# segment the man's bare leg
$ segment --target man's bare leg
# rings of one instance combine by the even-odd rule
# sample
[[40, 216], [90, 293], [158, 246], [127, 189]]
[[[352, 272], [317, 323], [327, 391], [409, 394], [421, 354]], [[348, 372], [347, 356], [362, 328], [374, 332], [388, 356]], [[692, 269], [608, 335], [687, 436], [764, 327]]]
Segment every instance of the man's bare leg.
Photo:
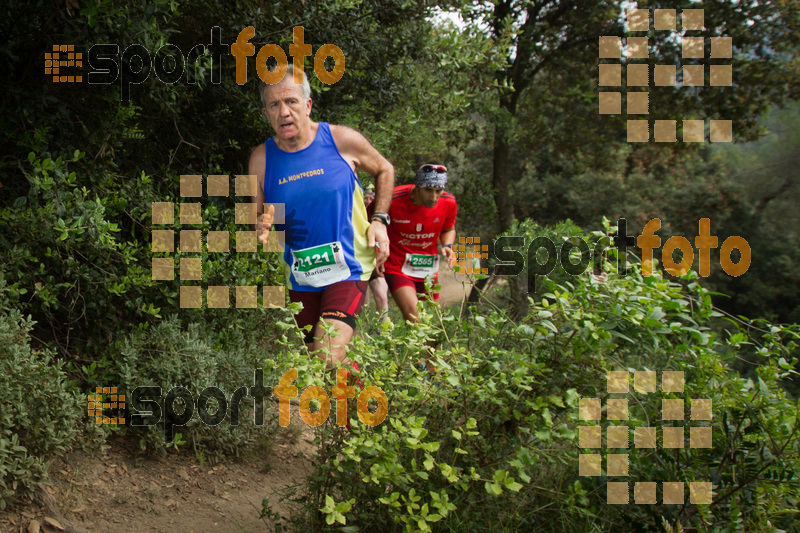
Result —
[[334, 328], [338, 329], [338, 336], [331, 336], [326, 334], [320, 323], [317, 324], [314, 335], [315, 339], [310, 349], [315, 351], [324, 347], [329, 349], [331, 354], [323, 353], [317, 354], [331, 367], [339, 363], [346, 364], [350, 363], [346, 353], [346, 348], [354, 333], [353, 328], [341, 321], [334, 319], [324, 319], [324, 321], [330, 323]]
[[388, 285], [383, 277], [378, 277], [368, 283], [369, 284], [377, 310], [381, 312], [380, 321], [383, 322], [388, 319]]
[[417, 309], [418, 299], [416, 291], [414, 287], [405, 285], [398, 288], [392, 293], [393, 298], [401, 311], [405, 320], [416, 322], [418, 321], [417, 314]]
[[[392, 295], [396, 303], [403, 314], [404, 319], [413, 323], [418, 322], [417, 312], [418, 296], [414, 287], [405, 285], [400, 287], [393, 292]], [[436, 371], [428, 359], [420, 361], [428, 371]], [[437, 341], [428, 341], [428, 345], [431, 349], [435, 349]]]

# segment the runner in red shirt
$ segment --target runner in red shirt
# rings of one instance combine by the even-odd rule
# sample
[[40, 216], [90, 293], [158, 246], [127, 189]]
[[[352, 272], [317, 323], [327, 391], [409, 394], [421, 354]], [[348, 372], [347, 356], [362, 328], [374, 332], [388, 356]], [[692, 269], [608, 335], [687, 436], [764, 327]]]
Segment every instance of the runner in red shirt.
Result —
[[[440, 260], [437, 242], [441, 242], [441, 254], [449, 264], [452, 257], [452, 245], [455, 240], [455, 223], [457, 212], [456, 198], [443, 190], [447, 181], [447, 170], [444, 166], [435, 164], [424, 164], [417, 170], [415, 184], [395, 187], [389, 213], [391, 220], [388, 230], [390, 245], [390, 255], [385, 265], [384, 275], [392, 295], [406, 320], [417, 321], [418, 294], [427, 294], [424, 284], [426, 277], [432, 276], [432, 284], [436, 284]], [[432, 297], [438, 301], [439, 295], [437, 291]]]

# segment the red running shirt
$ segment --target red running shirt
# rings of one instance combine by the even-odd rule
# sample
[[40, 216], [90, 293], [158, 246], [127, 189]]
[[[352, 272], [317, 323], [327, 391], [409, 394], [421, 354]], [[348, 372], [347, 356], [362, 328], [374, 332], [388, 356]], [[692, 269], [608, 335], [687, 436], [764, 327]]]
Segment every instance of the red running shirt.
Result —
[[385, 265], [386, 272], [410, 277], [403, 273], [402, 269], [407, 253], [433, 255], [438, 254], [437, 242], [441, 233], [454, 227], [457, 214], [457, 206], [455, 197], [448, 192], [444, 192], [434, 208], [429, 209], [423, 205], [417, 206], [412, 203], [410, 196], [413, 185], [409, 184], [395, 187], [389, 212], [391, 223], [387, 229], [388, 236], [390, 243], [390, 256]]

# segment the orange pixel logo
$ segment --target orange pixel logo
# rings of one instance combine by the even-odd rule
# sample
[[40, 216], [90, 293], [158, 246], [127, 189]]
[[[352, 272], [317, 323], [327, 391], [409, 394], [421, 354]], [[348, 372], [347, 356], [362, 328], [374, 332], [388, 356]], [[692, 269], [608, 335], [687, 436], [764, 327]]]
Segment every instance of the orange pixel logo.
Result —
[[[680, 11], [681, 29], [680, 36], [673, 37], [680, 47], [682, 64], [679, 79], [677, 65], [652, 65], [648, 63], [650, 39], [645, 36], [629, 36], [624, 39], [619, 36], [599, 36], [599, 58], [619, 61], [624, 53], [628, 63], [600, 63], [598, 84], [601, 88], [623, 87], [623, 72], [625, 92], [625, 113], [630, 116], [650, 115], [649, 87], [731, 87], [733, 79], [732, 64], [719, 64], [732, 58], [732, 37], [722, 36], [709, 38], [710, 49], [706, 55], [705, 36], [699, 35], [704, 29], [704, 9], [684, 9]], [[649, 120], [645, 118], [630, 117], [626, 122], [627, 142], [677, 142], [677, 120]], [[626, 10], [626, 26], [629, 33], [650, 32], [651, 9], [630, 8]], [[652, 13], [654, 31], [678, 32], [678, 11], [674, 9], [654, 9]], [[682, 142], [704, 142], [706, 137], [706, 120], [702, 119], [682, 119]], [[709, 119], [708, 124], [708, 138], [710, 142], [733, 142], [732, 120]], [[599, 114], [622, 114], [622, 92], [599, 92]], [[703, 61], [707, 57], [714, 61], [707, 68]]]
[[[454, 261], [453, 266], [463, 268], [466, 274], [488, 274], [488, 268], [480, 268], [479, 259], [488, 259], [488, 245], [480, 245], [480, 237], [460, 237], [457, 244], [453, 245]], [[467, 252], [467, 245], [472, 245], [472, 252]]]
[[[627, 477], [629, 473], [629, 455], [631, 428], [634, 447], [638, 449], [658, 449], [658, 433], [661, 433], [661, 448], [674, 450], [686, 448], [686, 425], [641, 426], [631, 427], [624, 422], [629, 420], [629, 398], [609, 397], [606, 401], [605, 412], [607, 421], [614, 421], [605, 427], [605, 447], [609, 450], [605, 455], [605, 477]], [[579, 421], [594, 421], [597, 425], [583, 425], [579, 427], [579, 447], [583, 449], [601, 449], [603, 445], [603, 427], [599, 425], [603, 411], [601, 398], [580, 398], [579, 403]], [[712, 428], [708, 425], [694, 425], [687, 428], [689, 449], [712, 448]], [[580, 453], [579, 458], [579, 476], [602, 477], [603, 453]], [[661, 483], [661, 503], [669, 505], [683, 505], [685, 501], [685, 487], [687, 483], [669, 481]], [[663, 398], [661, 405], [661, 420], [666, 421], [684, 421], [686, 412], [683, 398]], [[711, 481], [688, 481], [690, 504], [711, 504], [713, 492]], [[628, 481], [607, 481], [607, 504], [628, 504], [630, 500], [630, 487]], [[650, 481], [636, 481], [634, 485], [634, 504], [656, 504], [658, 483]], [[630, 386], [630, 373], [626, 371], [607, 371], [607, 393], [628, 395]], [[680, 371], [663, 371], [661, 382], [661, 391], [672, 396], [684, 393], [684, 373]], [[636, 370], [634, 374], [633, 384], [635, 392], [647, 394], [657, 392], [657, 372]], [[690, 400], [690, 418], [694, 421], [710, 421], [712, 417], [712, 400], [697, 398]]]
[[80, 83], [84, 80], [82, 76], [66, 75], [63, 72], [64, 67], [82, 67], [82, 60], [83, 54], [80, 52], [74, 52], [74, 45], [52, 45], [52, 52], [45, 53], [45, 75], [52, 75], [52, 82], [71, 82]]
[[[202, 281], [203, 230], [199, 229], [181, 229], [179, 233], [179, 252], [178, 269], [180, 281]], [[209, 254], [230, 253], [230, 241], [232, 236], [237, 253], [253, 253], [259, 251], [256, 230], [237, 230], [233, 236], [228, 231], [206, 231], [205, 248]], [[175, 230], [153, 229], [152, 234], [152, 252], [173, 254], [175, 250]], [[176, 267], [174, 256], [152, 258], [152, 280], [174, 280]], [[230, 286], [207, 286], [206, 291], [206, 308], [230, 308]], [[152, 224], [157, 225], [175, 224], [175, 204], [171, 202], [152, 202]], [[179, 206], [179, 220], [182, 225], [202, 226], [201, 206], [200, 202], [181, 202]], [[235, 286], [235, 308], [258, 308], [258, 286]], [[228, 197], [230, 193], [230, 178], [226, 175], [207, 175], [206, 180], [206, 196]], [[180, 308], [201, 308], [203, 289], [200, 285], [182, 285], [180, 287]], [[180, 196], [184, 198], [202, 197], [203, 175], [181, 175], [180, 180]], [[285, 308], [285, 288], [281, 286], [262, 286], [262, 300], [264, 308]], [[254, 203], [235, 203], [235, 225], [252, 225], [256, 224]], [[272, 230], [262, 251], [284, 253], [284, 232]], [[250, 197], [250, 175], [236, 175], [234, 184], [235, 196]], [[275, 224], [285, 224], [285, 206], [281, 204], [269, 204], [275, 206]]]
[[[125, 425], [125, 417], [110, 417], [104, 416], [104, 409], [125, 410], [125, 395], [117, 394], [117, 387], [96, 387], [95, 394], [88, 394], [87, 398], [88, 402], [87, 407], [89, 417], [94, 417], [96, 425]], [[108, 399], [103, 399], [106, 394]]]

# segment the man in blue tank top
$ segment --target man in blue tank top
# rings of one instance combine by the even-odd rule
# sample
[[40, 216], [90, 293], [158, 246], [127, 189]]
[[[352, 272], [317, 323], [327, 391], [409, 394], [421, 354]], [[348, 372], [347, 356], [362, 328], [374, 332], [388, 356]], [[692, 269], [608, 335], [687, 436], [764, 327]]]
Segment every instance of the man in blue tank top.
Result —
[[[304, 340], [311, 351], [327, 347], [332, 355], [320, 355], [330, 364], [347, 363], [346, 346], [353, 334], [356, 314], [361, 310], [371, 273], [389, 257], [389, 243], [386, 227], [389, 222], [388, 213], [394, 182], [394, 168], [361, 134], [351, 128], [310, 120], [312, 105], [309, 84], [303, 72], [303, 85], [294, 84], [291, 64], [283, 80], [275, 85], [260, 84], [263, 111], [276, 135], [254, 149], [250, 158], [251, 190], [257, 191], [254, 204], [257, 233], [261, 242], [266, 242], [275, 214], [274, 205], [265, 208], [265, 204], [285, 204], [285, 224], [275, 224], [275, 230], [284, 230], [285, 251], [282, 257], [291, 302], [303, 302], [303, 310], [295, 317], [300, 327], [312, 326]], [[363, 189], [355, 173], [358, 167], [375, 177], [376, 187], [375, 213], [370, 222], [363, 201]], [[339, 337], [328, 337], [321, 326], [322, 321], [330, 322], [338, 331]]]

